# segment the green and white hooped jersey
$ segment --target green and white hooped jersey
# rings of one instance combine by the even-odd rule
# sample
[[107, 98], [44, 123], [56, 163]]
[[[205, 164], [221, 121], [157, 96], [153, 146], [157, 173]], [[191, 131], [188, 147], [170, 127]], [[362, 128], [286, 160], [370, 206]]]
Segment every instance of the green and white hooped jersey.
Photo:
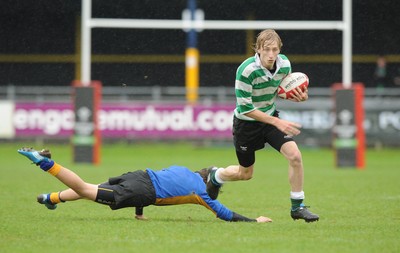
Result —
[[261, 65], [261, 61], [257, 52], [254, 57], [251, 57], [244, 61], [238, 68], [236, 74], [235, 88], [236, 100], [236, 108], [234, 112], [236, 117], [243, 120], [254, 121], [253, 119], [244, 115], [244, 114], [257, 109], [270, 115], [274, 114], [275, 108], [275, 100], [277, 96], [278, 87], [284, 77], [291, 72], [291, 65], [289, 60], [284, 54], [279, 54], [276, 60], [276, 68], [275, 73], [272, 73], [267, 69]]

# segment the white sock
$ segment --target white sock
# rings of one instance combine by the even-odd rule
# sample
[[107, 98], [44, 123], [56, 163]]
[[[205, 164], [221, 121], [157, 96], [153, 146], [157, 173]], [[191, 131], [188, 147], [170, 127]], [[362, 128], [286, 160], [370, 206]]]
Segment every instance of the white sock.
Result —
[[219, 184], [223, 184], [226, 182], [220, 178], [219, 174], [220, 170], [222, 170], [225, 168], [218, 168], [216, 171], [215, 175], [215, 179]]
[[291, 199], [304, 199], [305, 197], [304, 191], [300, 191], [302, 192], [290, 192], [290, 195]]

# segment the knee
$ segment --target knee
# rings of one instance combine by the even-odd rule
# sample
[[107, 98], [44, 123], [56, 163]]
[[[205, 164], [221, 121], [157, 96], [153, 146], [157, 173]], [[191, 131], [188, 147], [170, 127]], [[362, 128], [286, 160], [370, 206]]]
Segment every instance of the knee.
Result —
[[249, 167], [244, 167], [240, 166], [238, 173], [238, 179], [241, 180], [250, 180], [253, 176], [253, 166]]
[[302, 155], [300, 151], [295, 142], [291, 141], [289, 142], [287, 142], [282, 146], [280, 151], [284, 156], [290, 163], [301, 163], [302, 161]]
[[302, 155], [299, 149], [297, 149], [291, 152], [291, 153], [287, 155], [287, 158], [291, 164], [301, 164], [302, 162]]
[[85, 198], [92, 200], [95, 200], [96, 196], [97, 196], [98, 186], [92, 184], [86, 183], [77, 188], [73, 189], [80, 197]]

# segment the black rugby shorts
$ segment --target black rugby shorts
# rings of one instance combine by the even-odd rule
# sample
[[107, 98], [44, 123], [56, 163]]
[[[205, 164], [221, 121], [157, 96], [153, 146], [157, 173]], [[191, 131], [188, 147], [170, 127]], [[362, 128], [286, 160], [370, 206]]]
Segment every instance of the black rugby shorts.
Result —
[[98, 189], [98, 193], [95, 201], [99, 203], [105, 204], [110, 206], [110, 208], [114, 210], [126, 207], [143, 207], [154, 204], [156, 200], [156, 195], [154, 187], [150, 178], [146, 171], [138, 170], [139, 171], [129, 172], [117, 177], [110, 178], [108, 182], [99, 185]]
[[[233, 135], [234, 145], [237, 152], [242, 153], [252, 153], [256, 151], [265, 147], [265, 143], [269, 144], [275, 149], [279, 152], [283, 144], [290, 141], [293, 141], [293, 138], [287, 135], [279, 130], [275, 126], [256, 121], [248, 121], [239, 119], [234, 116], [233, 125]], [[274, 116], [279, 117], [278, 111], [275, 111]]]

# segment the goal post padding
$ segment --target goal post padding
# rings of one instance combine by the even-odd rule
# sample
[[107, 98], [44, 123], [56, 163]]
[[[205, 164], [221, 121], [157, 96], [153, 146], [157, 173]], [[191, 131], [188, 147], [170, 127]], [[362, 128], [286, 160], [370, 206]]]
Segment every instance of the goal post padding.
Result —
[[77, 163], [87, 163], [100, 164], [101, 137], [101, 132], [98, 126], [98, 114], [101, 102], [102, 86], [101, 82], [97, 81], [93, 81], [88, 85], [84, 85], [79, 81], [72, 82], [73, 90], [72, 95], [75, 117], [73, 138], [71, 139], [73, 150], [73, 161]]
[[363, 124], [365, 116], [364, 105], [364, 85], [361, 83], [353, 83], [351, 88], [345, 88], [342, 83], [336, 83], [332, 85], [334, 105], [335, 124], [332, 130], [333, 134], [333, 145], [336, 156], [336, 167], [345, 168], [345, 167], [363, 169], [365, 165], [365, 147], [366, 143], [365, 138], [365, 132]]

